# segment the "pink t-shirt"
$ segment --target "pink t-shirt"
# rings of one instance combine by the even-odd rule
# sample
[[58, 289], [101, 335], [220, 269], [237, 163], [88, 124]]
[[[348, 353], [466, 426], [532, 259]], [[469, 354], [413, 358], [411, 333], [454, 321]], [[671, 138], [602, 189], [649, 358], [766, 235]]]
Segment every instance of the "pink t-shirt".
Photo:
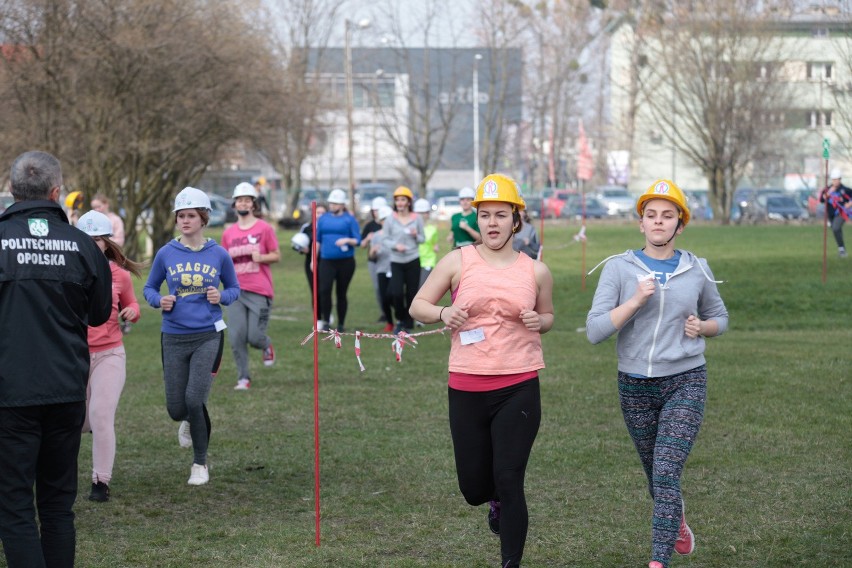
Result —
[[263, 220], [258, 219], [249, 229], [241, 229], [237, 223], [233, 224], [224, 231], [222, 238], [222, 245], [228, 252], [233, 261], [236, 273], [241, 290], [253, 292], [270, 298], [274, 298], [274, 293], [270, 265], [265, 263], [257, 263], [252, 260], [252, 252], [257, 251], [263, 254], [279, 250], [277, 237], [273, 228]]
[[[545, 368], [540, 333], [528, 330], [520, 318], [521, 310], [535, 308], [538, 291], [534, 270], [534, 261], [526, 255], [518, 254], [516, 261], [506, 268], [493, 268], [483, 260], [475, 246], [466, 246], [459, 249], [462, 256], [462, 274], [452, 304], [466, 307], [469, 315], [467, 322], [460, 328], [453, 331], [449, 361], [450, 387], [460, 390], [496, 390], [535, 376], [532, 372]], [[482, 389], [474, 385], [471, 376], [483, 376]]]
[[111, 261], [109, 262], [112, 278], [112, 309], [110, 317], [106, 323], [96, 327], [88, 326], [88, 339], [89, 349], [91, 353], [108, 350], [122, 345], [122, 334], [119, 324], [118, 312], [125, 307], [131, 307], [136, 311], [137, 317], [131, 321], [135, 323], [140, 318], [140, 308], [135, 296], [130, 273]]

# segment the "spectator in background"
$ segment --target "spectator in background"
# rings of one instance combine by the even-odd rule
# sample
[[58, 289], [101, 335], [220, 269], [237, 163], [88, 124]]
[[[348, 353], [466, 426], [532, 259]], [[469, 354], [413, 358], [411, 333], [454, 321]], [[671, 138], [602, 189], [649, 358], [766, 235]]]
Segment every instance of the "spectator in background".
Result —
[[[305, 256], [304, 265], [304, 269], [311, 297], [311, 305], [313, 306], [314, 297], [313, 294], [313, 264], [311, 254], [313, 235], [313, 223], [310, 221], [302, 225], [299, 232], [293, 235], [291, 239], [291, 247], [296, 251]], [[317, 202], [316, 209], [316, 218], [318, 219], [327, 212], [326, 206]]]
[[419, 245], [425, 238], [422, 218], [412, 211], [413, 194], [409, 188], [401, 186], [394, 191], [394, 204], [395, 214], [387, 219], [383, 227], [383, 245], [391, 251], [391, 278], [389, 293], [392, 299], [397, 320], [394, 334], [404, 330], [411, 333], [414, 323], [408, 312], [409, 307], [420, 286], [420, 270]]
[[120, 216], [111, 211], [111, 203], [108, 197], [103, 192], [97, 192], [90, 202], [92, 210], [97, 211], [107, 216], [111, 222], [112, 232], [111, 240], [122, 248], [124, 246], [125, 236], [125, 230], [124, 223]]
[[261, 351], [264, 366], [273, 366], [276, 358], [271, 339], [266, 335], [274, 294], [270, 265], [279, 262], [280, 256], [277, 236], [272, 226], [255, 215], [260, 211], [255, 187], [245, 182], [237, 185], [233, 192], [233, 207], [237, 214], [237, 222], [228, 227], [222, 235], [222, 245], [232, 259], [239, 283], [240, 291], [238, 298], [228, 308], [229, 338], [237, 370], [237, 383], [234, 390], [248, 390], [251, 385], [249, 365], [248, 344]]
[[520, 228], [515, 234], [513, 241], [513, 249], [517, 251], [522, 252], [534, 259], [538, 259], [538, 255], [540, 248], [540, 244], [538, 240], [538, 236], [535, 228], [526, 209], [521, 212], [523, 223]]
[[[371, 218], [365, 224], [361, 232], [361, 247], [371, 251], [372, 239], [377, 231], [381, 230], [382, 226], [377, 218], [378, 210], [382, 207], [387, 206], [387, 200], [380, 196], [373, 199], [371, 203]], [[370, 277], [374, 290], [377, 303], [380, 310], [379, 323], [387, 323], [386, 316], [383, 309], [383, 301], [379, 291], [378, 280], [378, 273], [375, 261], [368, 252], [368, 268]]]
[[475, 193], [473, 189], [467, 187], [460, 189], [459, 196], [459, 200], [462, 211], [453, 215], [451, 219], [451, 232], [447, 239], [456, 248], [470, 244], [481, 242], [481, 236], [478, 228], [476, 211], [472, 208], [472, 203]]
[[84, 201], [84, 197], [82, 191], [72, 191], [66, 196], [65, 200], [66, 214], [70, 223], [75, 225], [82, 212]]
[[346, 208], [347, 199], [346, 192], [341, 189], [335, 189], [330, 192], [328, 199], [330, 211], [318, 219], [316, 234], [319, 260], [318, 281], [320, 319], [317, 323], [317, 331], [327, 331], [332, 311], [332, 288], [335, 288], [338, 320], [337, 329], [340, 333], [345, 331], [345, 322], [348, 310], [347, 292], [356, 268], [355, 249], [360, 243], [360, 229], [356, 219]]
[[0, 217], [0, 240], [20, 242], [19, 247], [0, 247], [0, 375], [0, 536], [8, 568], [67, 567], [74, 566], [76, 541], [73, 507], [78, 492], [78, 457], [86, 409], [86, 393], [89, 370], [88, 326], [101, 326], [111, 314], [112, 280], [108, 260], [89, 236], [69, 225], [68, 218], [58, 203], [63, 180], [59, 160], [46, 152], [32, 151], [18, 156], [11, 167], [10, 184], [15, 201]]
[[823, 189], [820, 194], [820, 203], [826, 203], [828, 217], [835, 240], [838, 247], [838, 253], [841, 258], [846, 258], [848, 255], [844, 245], [843, 230], [843, 226], [849, 218], [850, 212], [850, 206], [852, 206], [852, 189], [842, 184], [841, 179], [842, 174], [840, 170], [836, 168], [831, 171], [831, 184]]
[[140, 316], [140, 308], [134, 292], [131, 274], [139, 278], [145, 265], [128, 259], [120, 246], [111, 239], [112, 221], [103, 213], [94, 210], [83, 214], [76, 226], [91, 238], [108, 259], [112, 277], [112, 309], [109, 320], [100, 326], [88, 328], [88, 341], [90, 356], [90, 368], [87, 391], [87, 413], [82, 432], [92, 432], [92, 485], [89, 500], [99, 502], [109, 501], [111, 483], [116, 451], [115, 417], [119, 401], [126, 379], [126, 355], [120, 327], [120, 318], [127, 322], [137, 322]]

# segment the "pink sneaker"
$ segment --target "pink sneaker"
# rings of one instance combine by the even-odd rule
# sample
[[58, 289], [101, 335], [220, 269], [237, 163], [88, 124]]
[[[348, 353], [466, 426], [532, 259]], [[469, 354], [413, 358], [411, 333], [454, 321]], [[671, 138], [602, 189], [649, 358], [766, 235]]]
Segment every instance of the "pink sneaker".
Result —
[[663, 564], [657, 561], [653, 561], [649, 563], [649, 568], [665, 568]]
[[262, 354], [263, 364], [266, 366], [270, 366], [274, 365], [276, 359], [275, 352], [271, 343], [264, 349]]
[[685, 505], [682, 504], [682, 517], [678, 537], [675, 543], [674, 548], [675, 552], [681, 555], [689, 555], [694, 551], [695, 545], [695, 538], [693, 533], [687, 524], [685, 518]]

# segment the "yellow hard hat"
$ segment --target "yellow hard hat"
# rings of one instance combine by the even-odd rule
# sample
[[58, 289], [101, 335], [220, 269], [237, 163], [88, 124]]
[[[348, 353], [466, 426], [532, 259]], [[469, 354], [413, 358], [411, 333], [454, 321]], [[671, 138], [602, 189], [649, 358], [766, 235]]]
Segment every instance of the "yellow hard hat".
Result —
[[490, 174], [484, 178], [477, 187], [474, 199], [471, 203], [474, 207], [478, 207], [480, 203], [488, 201], [511, 203], [518, 211], [525, 209], [525, 203], [522, 197], [515, 181], [511, 178], [502, 174]]
[[262, 176], [257, 179], [257, 183], [262, 186], [265, 186], [266, 184], [266, 178]]
[[400, 186], [396, 188], [393, 194], [394, 199], [396, 197], [403, 196], [408, 198], [413, 201], [413, 193], [408, 187], [404, 186]]
[[636, 210], [640, 217], [642, 216], [646, 202], [653, 199], [663, 199], [671, 202], [677, 206], [680, 212], [679, 217], [685, 227], [690, 219], [690, 213], [684, 193], [672, 180], [660, 179], [651, 184], [647, 190], [638, 198], [636, 205]]
[[[83, 195], [81, 191], [74, 191], [69, 193], [66, 197], [65, 202], [65, 206], [70, 209], [74, 208], [78, 208], [82, 206]], [[76, 207], [74, 206], [76, 202]]]

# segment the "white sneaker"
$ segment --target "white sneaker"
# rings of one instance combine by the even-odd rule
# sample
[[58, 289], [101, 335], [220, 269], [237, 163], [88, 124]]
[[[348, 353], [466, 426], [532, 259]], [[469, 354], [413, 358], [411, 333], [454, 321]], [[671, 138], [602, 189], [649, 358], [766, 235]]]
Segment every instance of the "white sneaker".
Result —
[[234, 388], [234, 390], [249, 390], [251, 382], [249, 378], [240, 378]]
[[208, 483], [209, 479], [209, 474], [207, 465], [199, 465], [194, 463], [191, 467], [191, 474], [188, 480], [188, 485], [202, 485]]
[[178, 433], [178, 437], [179, 445], [183, 448], [188, 448], [192, 446], [192, 440], [190, 430], [190, 425], [188, 421], [182, 421], [179, 427]]
[[323, 320], [318, 320], [317, 323], [317, 331], [319, 332], [323, 332], [328, 331], [329, 328], [327, 323]]

